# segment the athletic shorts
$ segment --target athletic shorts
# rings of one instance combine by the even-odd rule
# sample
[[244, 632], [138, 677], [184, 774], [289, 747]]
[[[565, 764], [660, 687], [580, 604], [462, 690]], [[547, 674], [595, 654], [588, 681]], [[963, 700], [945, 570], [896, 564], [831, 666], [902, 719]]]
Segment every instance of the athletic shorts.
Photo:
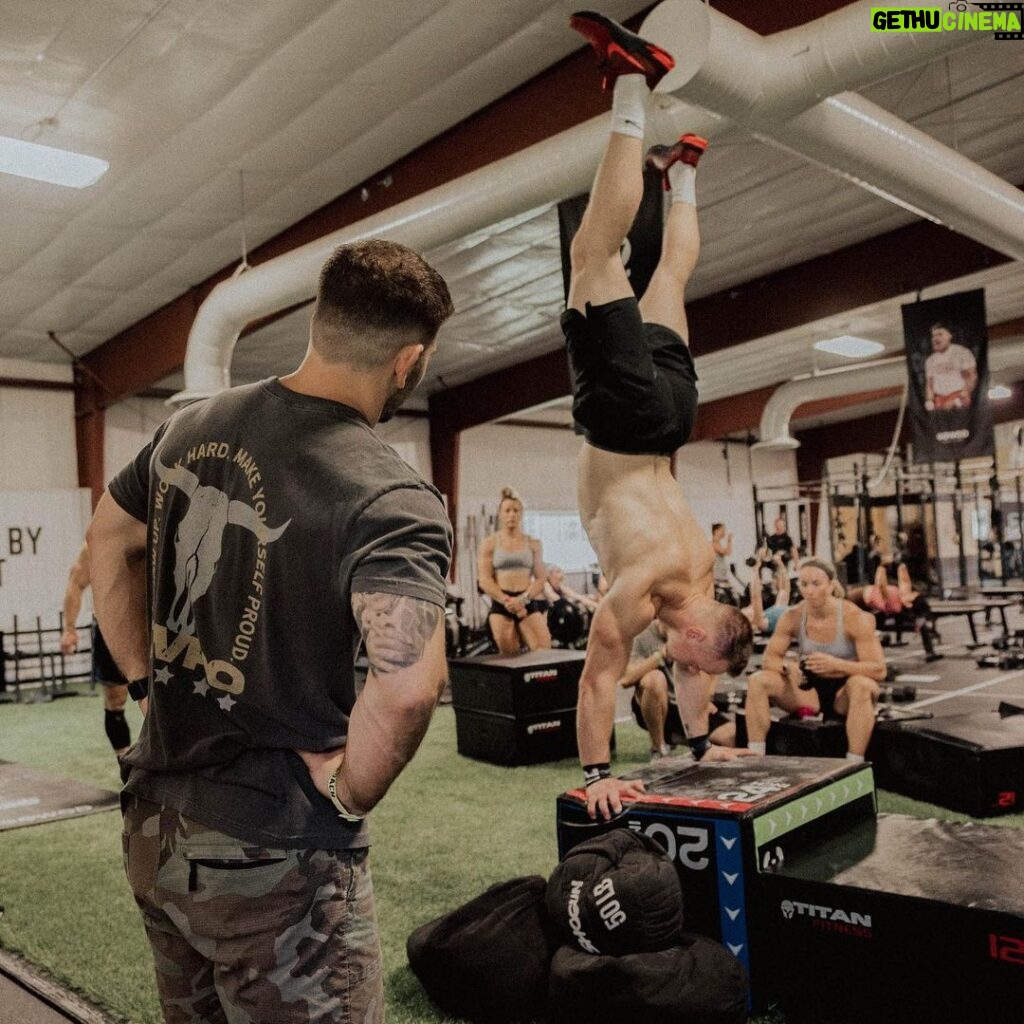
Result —
[[[538, 599], [527, 602], [525, 606], [527, 615], [537, 613], [546, 614], [549, 606], [546, 600]], [[509, 611], [500, 603], [492, 600], [489, 613], [505, 617], [516, 621], [520, 621], [516, 615]], [[504, 591], [509, 597], [517, 597], [519, 593], [512, 591]]]
[[[686, 742], [685, 730], [682, 724], [677, 705], [670, 701], [667, 712], [664, 734], [667, 743], [682, 743]], [[635, 720], [639, 727], [646, 730], [647, 726], [643, 716], [637, 693], [635, 689], [631, 701], [631, 709]], [[721, 726], [729, 723], [732, 719], [717, 710], [709, 716], [709, 724], [708, 733], [712, 733]], [[669, 671], [662, 669], [671, 687], [672, 683]]]
[[617, 453], [670, 455], [686, 442], [695, 421], [698, 401], [696, 385], [697, 377], [690, 351], [678, 333], [662, 325], [643, 322], [636, 298], [626, 298], [595, 306], [588, 302], [586, 316], [571, 308], [560, 317], [572, 373], [574, 419], [578, 429], [592, 446]]
[[93, 620], [91, 628], [92, 662], [92, 681], [108, 686], [127, 685], [127, 681], [118, 668], [101, 634], [97, 622]]
[[819, 699], [820, 712], [825, 720], [842, 720], [844, 716], [840, 715], [835, 709], [834, 704], [838, 692], [846, 683], [848, 677], [830, 678], [816, 676], [812, 678], [805, 676], [804, 683], [799, 689], [814, 689]]

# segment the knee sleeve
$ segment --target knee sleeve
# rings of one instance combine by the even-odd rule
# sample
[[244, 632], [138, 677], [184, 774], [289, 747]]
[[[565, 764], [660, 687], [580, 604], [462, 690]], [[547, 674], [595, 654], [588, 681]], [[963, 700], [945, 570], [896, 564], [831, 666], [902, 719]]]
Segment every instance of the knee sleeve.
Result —
[[131, 738], [130, 729], [123, 711], [117, 711], [105, 710], [105, 730], [112, 747], [116, 752], [122, 750], [131, 745]]

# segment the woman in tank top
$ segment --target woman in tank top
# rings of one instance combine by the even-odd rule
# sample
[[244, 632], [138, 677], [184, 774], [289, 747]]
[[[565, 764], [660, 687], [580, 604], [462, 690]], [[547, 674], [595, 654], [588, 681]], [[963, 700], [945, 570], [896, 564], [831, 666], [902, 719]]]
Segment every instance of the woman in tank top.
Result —
[[545, 573], [540, 541], [522, 532], [523, 502], [512, 488], [503, 488], [498, 510], [498, 531], [483, 540], [478, 553], [477, 583], [481, 591], [492, 599], [488, 621], [498, 652], [504, 654], [517, 654], [524, 643], [530, 650], [551, 648], [551, 641], [546, 620], [547, 602], [543, 600]]
[[[873, 618], [845, 599], [836, 581], [835, 569], [822, 559], [805, 559], [799, 568], [798, 585], [802, 601], [782, 615], [764, 656], [762, 669], [749, 678], [746, 711], [750, 750], [764, 754], [767, 734], [771, 724], [769, 705], [774, 704], [790, 712], [833, 715], [845, 720], [849, 758], [862, 760], [872, 733], [880, 682], [885, 678], [886, 666]], [[786, 654], [793, 641], [799, 649], [799, 665]]]

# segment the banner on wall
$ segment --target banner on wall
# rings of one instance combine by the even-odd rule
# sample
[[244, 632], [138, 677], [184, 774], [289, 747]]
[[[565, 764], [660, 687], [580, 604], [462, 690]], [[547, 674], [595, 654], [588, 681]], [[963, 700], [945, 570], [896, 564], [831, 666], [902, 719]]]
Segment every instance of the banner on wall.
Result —
[[988, 392], [987, 335], [984, 290], [978, 289], [902, 306], [908, 377], [907, 411], [911, 421], [914, 462], [953, 462], [968, 457], [991, 456], [994, 452], [992, 413]]
[[[648, 170], [644, 174], [644, 189], [642, 201], [632, 227], [622, 247], [621, 254], [634, 294], [640, 298], [646, 289], [660, 257], [664, 216], [664, 193], [661, 174]], [[570, 244], [579, 227], [589, 199], [589, 194], [585, 193], [558, 203], [559, 226], [564, 293], [568, 297], [571, 267], [570, 258]]]
[[[0, 492], [0, 630], [11, 631], [17, 618], [19, 629], [34, 629], [36, 617], [40, 617], [42, 629], [57, 628], [69, 571], [82, 543], [91, 515], [91, 503], [88, 489], [30, 492]], [[82, 613], [83, 621], [91, 607], [87, 591]]]

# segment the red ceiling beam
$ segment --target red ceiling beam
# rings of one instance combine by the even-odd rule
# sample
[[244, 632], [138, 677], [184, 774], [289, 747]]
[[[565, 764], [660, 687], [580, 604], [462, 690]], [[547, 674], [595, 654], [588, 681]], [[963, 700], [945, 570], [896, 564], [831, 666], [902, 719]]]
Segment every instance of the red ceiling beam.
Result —
[[941, 226], [923, 220], [688, 303], [687, 314], [694, 356], [704, 355], [852, 309], [886, 300], [1010, 262], [1008, 257]]
[[434, 394], [429, 399], [430, 419], [444, 424], [448, 430], [461, 431], [490, 422], [551, 400], [562, 398], [571, 393], [571, 383], [565, 349], [558, 349], [542, 356]]
[[[595, 72], [590, 51], [581, 49], [495, 102], [352, 189], [253, 250], [248, 259], [254, 266], [372, 215], [572, 127], [608, 109], [611, 97], [595, 88]], [[104, 404], [149, 386], [182, 367], [189, 329], [197, 309], [215, 285], [229, 276], [236, 267], [231, 264], [83, 357], [83, 362], [106, 382], [111, 391]], [[850, 0], [793, 0], [786, 4], [751, 5], [747, 0], [725, 0], [717, 5], [721, 12], [765, 35], [809, 21], [847, 5]], [[393, 184], [385, 190], [376, 183], [389, 173]], [[642, 13], [628, 23], [636, 26], [643, 17]], [[361, 199], [364, 185], [370, 194], [368, 200]]]

